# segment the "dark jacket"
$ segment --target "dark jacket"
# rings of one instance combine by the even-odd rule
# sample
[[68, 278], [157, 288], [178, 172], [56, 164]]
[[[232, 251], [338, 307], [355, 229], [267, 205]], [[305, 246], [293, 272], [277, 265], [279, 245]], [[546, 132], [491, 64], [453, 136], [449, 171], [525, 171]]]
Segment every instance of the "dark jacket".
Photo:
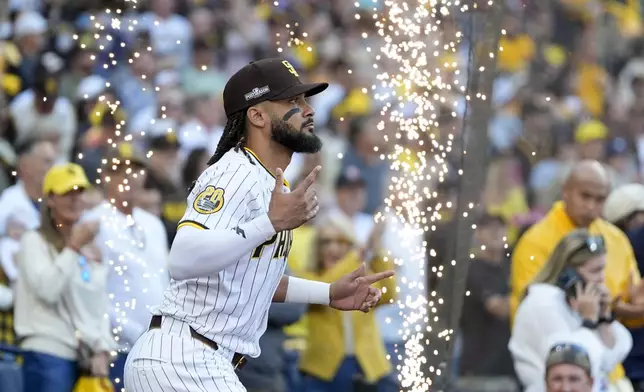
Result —
[[[623, 365], [627, 377], [632, 380], [640, 382], [644, 380], [644, 327], [629, 329], [633, 339], [633, 344], [632, 349], [627, 358], [624, 360]], [[633, 249], [640, 273], [644, 272], [644, 226], [627, 233]]]
[[286, 391], [284, 377], [284, 343], [286, 336], [283, 330], [284, 327], [294, 323], [304, 314], [307, 308], [307, 304], [272, 303], [269, 312], [267, 330], [260, 340], [261, 355], [257, 358], [250, 358], [247, 363], [238, 374], [241, 383], [249, 390], [260, 390], [278, 392]]

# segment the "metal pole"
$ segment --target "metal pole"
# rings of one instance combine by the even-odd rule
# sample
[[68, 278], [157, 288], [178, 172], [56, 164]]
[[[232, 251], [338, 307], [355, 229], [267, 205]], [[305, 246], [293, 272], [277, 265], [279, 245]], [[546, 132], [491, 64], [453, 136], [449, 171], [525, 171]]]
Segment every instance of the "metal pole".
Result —
[[[445, 303], [443, 309], [448, 312], [448, 316], [444, 316], [443, 320], [450, 320], [446, 330], [450, 337], [444, 349], [439, 348], [437, 368], [442, 370], [440, 376], [435, 379], [432, 391], [453, 391], [451, 383], [453, 369], [451, 365], [454, 352], [454, 339], [457, 335], [466, 287], [468, 269], [470, 261], [469, 256], [473, 232], [472, 228], [477, 212], [474, 207], [478, 206], [480, 199], [480, 192], [485, 182], [489, 157], [488, 124], [493, 113], [492, 102], [493, 83], [496, 76], [496, 61], [499, 43], [504, 6], [502, 1], [497, 0], [485, 9], [472, 14], [472, 26], [476, 39], [470, 40], [470, 45], [476, 45], [470, 51], [470, 75], [467, 92], [470, 99], [464, 125], [465, 147], [463, 153], [462, 166], [463, 172], [460, 183], [457, 207], [454, 249], [450, 254], [455, 262], [445, 266], [444, 278], [439, 281], [439, 291], [444, 294]], [[440, 339], [434, 342], [443, 342]]]

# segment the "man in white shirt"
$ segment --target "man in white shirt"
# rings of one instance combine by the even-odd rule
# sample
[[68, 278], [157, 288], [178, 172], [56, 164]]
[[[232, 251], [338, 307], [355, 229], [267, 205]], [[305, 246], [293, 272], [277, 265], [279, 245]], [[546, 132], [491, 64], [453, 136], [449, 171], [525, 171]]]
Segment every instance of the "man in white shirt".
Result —
[[374, 227], [374, 217], [370, 214], [362, 212], [366, 203], [366, 196], [365, 181], [361, 174], [360, 169], [355, 166], [347, 166], [340, 174], [336, 181], [336, 194], [337, 208], [333, 213], [343, 214], [351, 220], [353, 224], [353, 228], [360, 246], [364, 246], [367, 242], [368, 238]]
[[211, 154], [215, 152], [220, 139], [223, 133], [223, 127], [221, 123], [222, 115], [218, 100], [214, 95], [203, 95], [189, 101], [188, 109], [190, 113], [191, 117], [179, 130], [178, 135], [181, 146], [181, 155], [185, 158], [194, 148], [206, 148]]
[[158, 304], [163, 299], [163, 293], [169, 282], [166, 264], [168, 252], [167, 238], [164, 226], [158, 217], [140, 208], [133, 206], [134, 197], [142, 188], [145, 175], [142, 162], [134, 158], [128, 159], [122, 155], [108, 159], [107, 167], [103, 168], [102, 177], [106, 200], [87, 213], [84, 219], [99, 220], [101, 224], [96, 239], [103, 261], [109, 266], [108, 287], [111, 302], [110, 317], [114, 335], [120, 346], [118, 355], [111, 370], [110, 376], [118, 392], [123, 388], [123, 371], [127, 354], [134, 343], [147, 328], [151, 317], [150, 307]]
[[192, 47], [192, 27], [186, 18], [174, 12], [177, 4], [175, 0], [154, 0], [150, 2], [151, 11], [146, 13], [142, 16], [141, 26], [149, 31], [154, 52], [164, 60], [171, 63], [174, 68], [180, 68], [189, 64]]
[[18, 182], [4, 190], [0, 196], [0, 236], [6, 235], [6, 222], [13, 215], [19, 215], [22, 222], [27, 224], [26, 230], [32, 230], [38, 228], [40, 223], [39, 201], [42, 196], [42, 184], [45, 175], [55, 161], [56, 155], [55, 148], [51, 142], [44, 140], [29, 139], [15, 148], [18, 155]]
[[18, 182], [4, 190], [0, 195], [0, 271], [7, 277], [0, 282], [0, 324], [5, 326], [2, 328], [3, 342], [13, 344], [13, 313], [11, 309], [13, 305], [13, 283], [17, 281], [19, 277], [18, 266], [15, 260], [20, 246], [20, 240], [24, 232], [38, 228], [40, 224], [39, 202], [42, 195], [44, 176], [55, 161], [55, 148], [51, 142], [29, 139], [15, 148], [18, 158], [17, 166]]
[[[17, 144], [23, 143], [30, 138], [42, 139], [46, 138], [55, 143], [58, 157], [61, 161], [68, 161], [71, 157], [77, 130], [77, 120], [73, 105], [68, 99], [59, 95], [57, 83], [53, 73], [48, 70], [44, 64], [39, 64], [36, 69], [34, 79], [34, 86], [15, 97], [9, 108], [13, 124], [15, 128]], [[45, 56], [41, 56], [41, 62], [45, 62]]]
[[[13, 25], [13, 40], [19, 50], [21, 58], [18, 67], [18, 72], [25, 85], [29, 87], [33, 84], [34, 78], [34, 70], [37, 65], [38, 59], [44, 47], [46, 47], [48, 26], [47, 20], [38, 12], [24, 10], [27, 12], [19, 13]], [[23, 0], [16, 0], [23, 4], [28, 3]]]

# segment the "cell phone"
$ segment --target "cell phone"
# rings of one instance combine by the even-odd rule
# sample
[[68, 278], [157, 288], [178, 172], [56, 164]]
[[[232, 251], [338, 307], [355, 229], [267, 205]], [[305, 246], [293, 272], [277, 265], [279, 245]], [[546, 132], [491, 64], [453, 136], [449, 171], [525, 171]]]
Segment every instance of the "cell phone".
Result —
[[575, 298], [577, 291], [577, 284], [581, 283], [583, 289], [586, 283], [583, 279], [577, 272], [574, 268], [566, 267], [561, 273], [558, 279], [558, 283], [557, 285], [565, 291], [567, 298]]

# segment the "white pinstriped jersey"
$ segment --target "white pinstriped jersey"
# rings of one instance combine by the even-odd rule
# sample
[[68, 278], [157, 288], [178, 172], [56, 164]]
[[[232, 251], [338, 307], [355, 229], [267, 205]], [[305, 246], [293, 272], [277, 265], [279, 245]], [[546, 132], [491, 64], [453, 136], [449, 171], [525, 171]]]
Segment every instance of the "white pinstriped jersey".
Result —
[[[269, 306], [285, 269], [287, 257], [292, 243], [292, 231], [285, 231], [277, 234], [248, 254], [216, 275], [180, 281], [172, 281], [165, 293], [164, 301], [155, 313], [171, 317], [186, 322], [200, 334], [235, 352], [254, 357], [260, 354], [259, 339], [266, 330]], [[208, 229], [232, 229], [259, 216], [267, 213], [275, 180], [273, 176], [249, 149], [252, 158], [233, 150], [225, 154], [220, 160], [201, 174], [187, 200], [188, 207], [179, 226], [188, 225]], [[289, 191], [287, 183], [283, 190]]]

